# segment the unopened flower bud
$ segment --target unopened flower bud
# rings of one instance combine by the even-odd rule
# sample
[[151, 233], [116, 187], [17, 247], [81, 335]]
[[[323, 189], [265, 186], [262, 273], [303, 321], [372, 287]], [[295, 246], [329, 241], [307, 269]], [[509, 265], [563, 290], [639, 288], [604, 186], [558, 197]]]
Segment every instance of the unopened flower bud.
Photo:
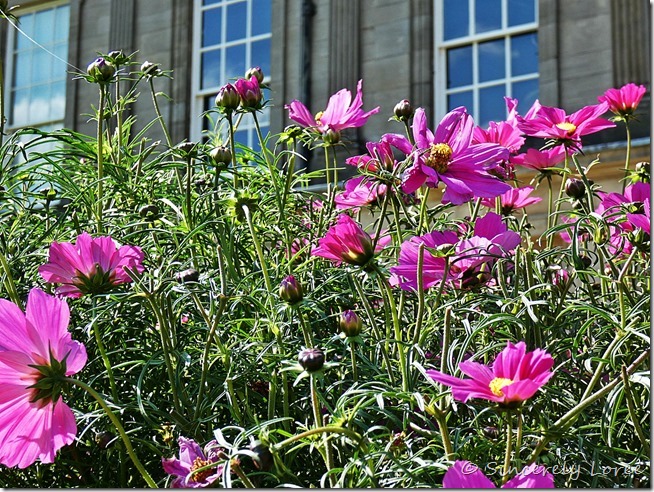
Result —
[[93, 61], [87, 68], [87, 73], [91, 78], [93, 83], [106, 84], [111, 80], [115, 74], [115, 66], [103, 58], [101, 57]]
[[324, 142], [330, 145], [338, 144], [337, 143], [341, 141], [341, 136], [339, 131], [329, 128], [328, 130], [323, 133], [322, 138]]
[[175, 147], [180, 153], [186, 157], [197, 157], [197, 144], [193, 142], [182, 142]]
[[565, 185], [565, 193], [570, 197], [575, 199], [579, 199], [586, 195], [586, 191], [584, 183], [581, 179], [573, 178], [568, 178]]
[[141, 71], [143, 75], [149, 78], [157, 76], [161, 74], [161, 71], [158, 64], [153, 63], [146, 60], [141, 66]]
[[239, 107], [240, 101], [240, 97], [234, 85], [228, 83], [221, 87], [215, 99], [215, 105], [222, 110], [231, 112], [235, 110]]
[[293, 305], [303, 300], [303, 289], [301, 285], [295, 278], [293, 275], [289, 275], [281, 281], [279, 288], [279, 294], [280, 298], [289, 304]]
[[232, 160], [232, 155], [231, 151], [228, 147], [224, 146], [217, 146], [211, 150], [209, 154], [212, 160], [216, 166], [221, 168], [226, 169]]
[[359, 335], [362, 330], [363, 324], [361, 319], [355, 311], [351, 310], [347, 310], [342, 313], [340, 317], [339, 324], [341, 331], [348, 337], [355, 337]]
[[408, 121], [413, 115], [414, 109], [410, 103], [408, 99], [404, 99], [397, 103], [394, 108], [394, 114], [397, 119], [404, 122]]
[[156, 219], [159, 215], [159, 208], [154, 204], [143, 205], [139, 210], [139, 214], [142, 218], [150, 220]]
[[298, 357], [298, 361], [303, 368], [308, 372], [314, 372], [318, 371], [323, 368], [325, 360], [325, 354], [321, 349], [317, 348], [308, 348], [301, 351]]
[[261, 68], [257, 66], [258, 67], [252, 67], [247, 70], [245, 74], [245, 79], [249, 79], [253, 76], [255, 77], [260, 85], [263, 83], [264, 78], [264, 74]]
[[249, 448], [253, 455], [253, 462], [256, 469], [263, 471], [267, 471], [271, 470], [274, 462], [273, 456], [268, 446], [267, 446], [258, 440], [254, 440], [250, 445]]
[[179, 272], [175, 274], [175, 279], [181, 283], [198, 282], [199, 278], [199, 272], [192, 268], [190, 268], [183, 271]]
[[124, 54], [123, 50], [115, 50], [108, 53], [106, 58], [110, 61], [117, 66], [128, 64], [130, 57]]

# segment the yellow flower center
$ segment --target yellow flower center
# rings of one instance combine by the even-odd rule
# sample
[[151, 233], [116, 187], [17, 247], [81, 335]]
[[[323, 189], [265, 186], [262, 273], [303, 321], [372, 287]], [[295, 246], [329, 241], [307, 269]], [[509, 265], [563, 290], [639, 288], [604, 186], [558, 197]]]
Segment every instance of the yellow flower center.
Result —
[[321, 123], [321, 119], [324, 113], [323, 111], [318, 111], [320, 112], [316, 113], [315, 118], [316, 123], [320, 124]]
[[198, 456], [193, 462], [191, 469], [192, 474], [191, 477], [193, 481], [198, 482], [202, 482], [208, 478], [213, 472], [212, 468], [209, 468], [196, 472], [193, 471], [200, 469], [205, 466], [209, 465], [213, 463], [212, 461], [204, 460]]
[[503, 392], [502, 393], [502, 388], [509, 385], [514, 382], [510, 379], [504, 378], [494, 378], [489, 384], [490, 389], [493, 394], [499, 397], [505, 396]]
[[556, 127], [564, 131], [566, 131], [569, 136], [573, 135], [577, 127], [573, 124], [569, 122], [564, 122], [556, 124]]
[[439, 143], [430, 145], [429, 153], [424, 161], [427, 166], [434, 169], [439, 173], [444, 173], [447, 169], [449, 165], [452, 154], [452, 149], [447, 143]]

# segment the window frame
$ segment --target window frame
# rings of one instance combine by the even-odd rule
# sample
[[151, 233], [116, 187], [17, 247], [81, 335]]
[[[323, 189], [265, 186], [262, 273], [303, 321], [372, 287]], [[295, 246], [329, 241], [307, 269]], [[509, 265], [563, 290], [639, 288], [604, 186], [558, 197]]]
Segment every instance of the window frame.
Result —
[[[6, 115], [5, 131], [9, 134], [22, 129], [33, 127], [45, 129], [51, 129], [59, 126], [63, 127], [66, 119], [66, 107], [68, 100], [67, 96], [69, 79], [67, 71], [64, 80], [64, 110], [61, 118], [32, 122], [26, 124], [16, 125], [12, 125], [14, 110], [12, 98], [14, 90], [13, 83], [15, 68], [14, 58], [15, 54], [14, 52], [17, 34], [22, 36], [10, 23], [7, 28], [6, 36], [5, 57], [6, 63], [4, 77], [5, 117]], [[70, 48], [70, 12], [71, 4], [70, 0], [50, 0], [18, 8], [11, 13], [19, 19], [22, 16], [52, 9], [65, 5], [69, 7], [69, 22], [67, 40], [67, 59]], [[67, 68], [69, 68], [68, 61], [64, 59]], [[49, 57], [54, 55], [48, 53]], [[20, 23], [16, 22], [19, 28]], [[32, 83], [29, 87], [33, 87]]]
[[[202, 52], [219, 49], [224, 53], [226, 48], [243, 44], [248, 47], [254, 42], [268, 39], [272, 41], [272, 25], [270, 31], [264, 34], [250, 35], [253, 5], [251, 0], [246, 0], [246, 35], [238, 40], [225, 42], [221, 41], [208, 47], [202, 46], [203, 15], [204, 11], [219, 7], [224, 9], [228, 5], [242, 3], [243, 0], [217, 0], [214, 4], [202, 5], [203, 0], [193, 0], [191, 87], [191, 117], [189, 134], [192, 141], [201, 141], [204, 137], [203, 131], [204, 123], [205, 99], [217, 95], [219, 89], [228, 82], [233, 84], [235, 80], [223, 80], [225, 73], [226, 60], [224, 56], [221, 57], [220, 76], [220, 84], [214, 87], [202, 88]], [[239, 126], [239, 130], [248, 130], [248, 136], [247, 146], [253, 147], [258, 141], [253, 131], [255, 127], [252, 118], [243, 118]], [[268, 127], [270, 118], [269, 109], [263, 109], [269, 114], [258, 116], [260, 125]], [[251, 67], [251, 50], [246, 48], [246, 57], [245, 64], [246, 70]], [[221, 15], [221, 21], [222, 25], [221, 32], [225, 30], [227, 23], [227, 15]], [[264, 84], [270, 83], [270, 74], [265, 73]]]
[[[510, 38], [517, 35], [534, 33], [538, 36], [539, 24], [538, 0], [534, 0], [535, 5], [534, 22], [508, 27], [508, 0], [501, 0], [502, 28], [478, 33], [469, 34], [475, 21], [474, 14], [474, 8], [475, 0], [461, 0], [468, 2], [468, 35], [444, 41], [443, 17], [444, 13], [444, 0], [434, 0], [434, 51], [435, 61], [434, 92], [435, 111], [438, 121], [448, 112], [448, 95], [457, 93], [472, 90], [473, 108], [467, 108], [477, 124], [487, 124], [480, 120], [479, 91], [486, 87], [499, 85], [499, 81], [503, 80], [505, 90], [503, 95], [512, 97], [511, 88], [512, 84], [523, 81], [540, 79], [540, 71], [524, 75], [512, 76], [511, 71], [511, 61]], [[479, 83], [479, 73], [478, 52], [480, 43], [504, 39], [505, 61], [505, 74], [503, 78]], [[447, 83], [448, 70], [447, 61], [447, 51], [452, 48], [472, 46], [472, 84], [448, 90]]]

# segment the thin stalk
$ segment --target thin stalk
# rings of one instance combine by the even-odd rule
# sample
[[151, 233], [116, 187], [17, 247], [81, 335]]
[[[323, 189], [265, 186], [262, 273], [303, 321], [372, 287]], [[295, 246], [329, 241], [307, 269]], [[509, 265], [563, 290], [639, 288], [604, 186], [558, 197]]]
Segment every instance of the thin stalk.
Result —
[[356, 360], [356, 345], [354, 341], [350, 340], [349, 345], [351, 360], [353, 380], [354, 383], [358, 382], [358, 372]]
[[298, 306], [293, 306], [293, 311], [297, 313], [299, 320], [304, 340], [305, 346], [308, 348], [313, 347], [314, 345], [312, 334], [310, 327], [308, 326], [303, 314]]
[[[201, 400], [204, 393], [204, 388], [208, 371], [209, 355], [211, 344], [213, 339], [225, 306], [227, 298], [221, 294], [219, 302], [218, 310], [213, 320], [210, 320], [208, 315], [203, 307], [199, 298], [195, 292], [191, 292], [191, 295], [206, 324], [209, 331], [206, 340], [202, 357], [201, 367], [202, 367], [194, 417], [194, 421], [198, 419]], [[223, 358], [223, 363], [228, 353], [221, 341], [219, 337], [215, 337], [218, 346]]]
[[480, 208], [482, 200], [481, 196], [480, 198], [476, 198], [474, 205], [474, 207], [471, 214], [470, 221], [471, 224], [474, 224], [479, 213]]
[[521, 461], [520, 454], [522, 444], [523, 430], [524, 419], [523, 418], [522, 409], [518, 407], [517, 412], [517, 433], [516, 437], [515, 458], [516, 466], [515, 466], [518, 470], [522, 469], [521, 465]]
[[507, 435], [506, 440], [506, 444], [504, 464], [502, 478], [502, 483], [504, 484], [508, 481], [512, 451], [512, 445], [513, 441], [512, 436], [512, 415], [510, 411], [506, 413], [506, 433]]
[[[324, 426], [318, 394], [315, 377], [312, 373], [310, 376], [310, 388], [313, 411], [316, 423], [316, 429], [320, 429]], [[333, 467], [333, 460], [330, 446], [328, 440], [328, 436], [325, 436], [323, 440], [325, 452], [325, 463], [329, 477], [330, 485], [332, 488], [336, 487], [336, 478], [333, 474], [329, 473]]]
[[344, 427], [336, 426], [328, 426], [322, 427], [321, 427], [308, 430], [296, 435], [290, 437], [270, 447], [275, 451], [277, 451], [297, 441], [313, 435], [325, 433], [331, 433], [344, 434], [356, 441], [367, 452], [367, 446], [365, 443], [364, 438], [355, 432]]
[[103, 155], [104, 139], [103, 124], [104, 116], [105, 96], [106, 88], [104, 84], [99, 84], [99, 89], [100, 93], [99, 104], [97, 119], [97, 150], [96, 154], [97, 164], [97, 198], [96, 209], [97, 231], [98, 235], [104, 233], [103, 220], [103, 184], [104, 176]]
[[111, 363], [110, 363], [99, 329], [97, 321], [97, 301], [95, 297], [92, 297], [92, 306], [91, 310], [92, 316], [92, 326], [97, 346], [104, 363], [107, 373], [110, 385], [113, 401], [117, 404], [120, 402]]
[[4, 135], [5, 119], [5, 112], [4, 97], [5, 99], [4, 90], [4, 78], [3, 65], [4, 64], [0, 63], [0, 148], [3, 144]]
[[625, 163], [624, 170], [624, 174], [622, 182], [622, 194], [624, 194], [625, 189], [628, 176], [629, 172], [630, 159], [632, 143], [631, 142], [631, 133], [629, 125], [629, 121], [625, 118], [625, 122], [627, 145]]
[[186, 215], [185, 220], [188, 230], [191, 231], [193, 227], [191, 191], [192, 179], [192, 171], [193, 167], [192, 164], [193, 158], [188, 154], [186, 164], [186, 184], [184, 192], [185, 192], [185, 209]]
[[157, 118], [159, 122], [166, 139], [167, 144], [169, 148], [173, 147], [172, 139], [166, 125], [163, 117], [156, 97], [156, 93], [154, 87], [154, 77], [149, 77], [149, 82], [153, 104]]
[[120, 89], [120, 66], [118, 65], [116, 66], [115, 87], [115, 103], [117, 107], [116, 115], [118, 144], [118, 148], [116, 154], [116, 165], [119, 169], [121, 162], [122, 144], [122, 140], [123, 136], [122, 131], [122, 111], [120, 108], [120, 96], [121, 98]]
[[0, 252], [0, 265], [5, 275], [4, 282], [5, 287], [8, 296], [11, 301], [17, 305], [21, 307], [22, 303], [18, 295], [13, 277], [11, 273], [10, 267], [8, 262], [4, 254]]
[[446, 420], [444, 412], [437, 408], [433, 408], [432, 415], [436, 418], [443, 443], [444, 448], [445, 452], [445, 458], [451, 461], [454, 456], [454, 452], [452, 444], [450, 438]]
[[241, 479], [245, 488], [251, 488], [253, 489], [257, 487], [253, 484], [244, 472], [241, 467], [237, 458], [230, 460], [230, 469], [235, 472], [237, 476]]
[[[622, 379], [622, 375], [591, 395], [585, 398], [552, 425], [547, 433], [543, 435], [531, 455], [527, 464], [533, 463], [551, 440], [557, 435], [575, 422], [584, 409], [610, 392]], [[637, 368], [642, 363], [649, 358], [650, 351], [646, 349], [626, 370], [626, 374], [631, 375]]]
[[258, 236], [255, 231], [250, 212], [249, 207], [245, 205], [241, 205], [244, 212], [246, 219], [253, 241], [255, 248], [256, 253], [260, 263], [264, 280], [268, 293], [271, 293], [273, 290], [265, 259]]
[[394, 335], [395, 337], [402, 380], [402, 387], [403, 391], [409, 391], [409, 384], [402, 336], [402, 332], [398, 315], [396, 303], [391, 290], [379, 267], [375, 265], [375, 270], [381, 292], [386, 295], [393, 322]]
[[87, 384], [73, 378], [65, 378], [64, 380], [82, 389], [95, 399], [105, 412], [114, 425], [121, 437], [125, 445], [127, 451], [132, 461], [150, 488], [159, 488], [142, 464], [134, 452], [131, 442], [120, 421], [99, 394], [88, 385]]
[[427, 206], [428, 198], [430, 193], [431, 187], [426, 187], [420, 206], [418, 227], [416, 233], [417, 237], [421, 235], [423, 230], [423, 225], [425, 230], [427, 230], [426, 215]]
[[643, 447], [645, 455], [650, 455], [650, 451], [649, 440], [645, 434], [637, 418], [635, 405], [633, 400], [633, 396], [630, 387], [629, 378], [626, 371], [626, 366], [621, 366], [621, 375], [623, 383], [625, 397], [627, 402], [628, 412], [634, 425], [634, 429]]
[[234, 125], [231, 111], [226, 114], [226, 118], [228, 122], [229, 130], [229, 143], [232, 156], [233, 170], [233, 182], [235, 190], [238, 186], [238, 179], [236, 167], [237, 161], [236, 156], [236, 152], [234, 136]]
[[416, 317], [416, 321], [413, 339], [413, 345], [416, 346], [419, 342], [425, 308], [424, 279], [422, 274], [424, 261], [424, 252], [425, 244], [421, 243], [418, 249], [417, 276], [417, 284], [418, 306]]
[[[440, 373], [446, 373], [446, 362], [450, 344], [451, 342], [451, 316], [452, 310], [451, 306], [447, 306], [445, 310], [444, 317], [443, 343], [442, 348], [440, 366]], [[439, 407], [443, 412], [445, 409], [445, 404], [443, 399], [439, 403]]]

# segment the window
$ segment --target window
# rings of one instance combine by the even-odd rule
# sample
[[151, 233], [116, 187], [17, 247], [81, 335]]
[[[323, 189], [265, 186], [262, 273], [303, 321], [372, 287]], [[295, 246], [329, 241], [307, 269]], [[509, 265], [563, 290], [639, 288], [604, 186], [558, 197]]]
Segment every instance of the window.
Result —
[[69, 20], [69, 5], [58, 2], [48, 2], [44, 8], [23, 11], [18, 14], [18, 26], [23, 33], [13, 28], [8, 29], [8, 66], [6, 83], [8, 100], [7, 129], [11, 131], [26, 127], [38, 127], [44, 130], [54, 130], [62, 127], [65, 114], [67, 67]]
[[[260, 66], [268, 80], [270, 72], [272, 0], [195, 0], [193, 84], [195, 94], [193, 115], [197, 115], [214, 107], [214, 99], [221, 86], [243, 76], [249, 67]], [[235, 137], [237, 142], [256, 148], [258, 143], [252, 118], [243, 118]], [[191, 138], [198, 141], [202, 136], [202, 131], [214, 130], [207, 118], [196, 119], [191, 130]], [[265, 110], [258, 117], [264, 137], [269, 127], [269, 111]]]
[[517, 98], [520, 112], [525, 112], [538, 97], [538, 37], [537, 32], [538, 0], [436, 0], [436, 35], [439, 79], [436, 84], [437, 113], [442, 114], [458, 106], [466, 106], [479, 126], [487, 126], [489, 121], [501, 120], [506, 117], [506, 108], [503, 96]]

